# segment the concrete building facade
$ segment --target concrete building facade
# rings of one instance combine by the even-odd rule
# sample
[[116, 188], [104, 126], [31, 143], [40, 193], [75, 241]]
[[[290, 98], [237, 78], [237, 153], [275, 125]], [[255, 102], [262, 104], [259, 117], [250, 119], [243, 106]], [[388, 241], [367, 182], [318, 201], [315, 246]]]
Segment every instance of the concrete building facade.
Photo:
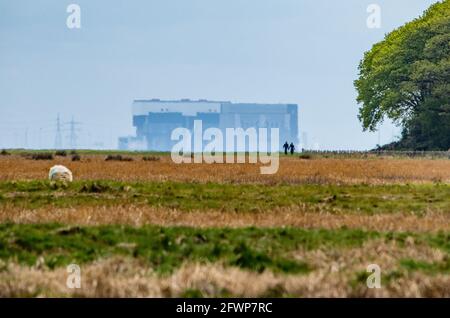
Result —
[[249, 128], [279, 128], [280, 146], [286, 141], [298, 144], [298, 106], [294, 104], [271, 104], [249, 103], [233, 103], [225, 101], [191, 100], [187, 99], [177, 100], [167, 100], [151, 99], [149, 100], [135, 100], [132, 105], [133, 125], [136, 129], [136, 137], [124, 137], [119, 139], [119, 149], [169, 151], [176, 142], [171, 140], [171, 133], [176, 128], [183, 127], [193, 131], [194, 120], [202, 120], [203, 130], [211, 127], [220, 129], [225, 136], [225, 128], [241, 128], [245, 130]]

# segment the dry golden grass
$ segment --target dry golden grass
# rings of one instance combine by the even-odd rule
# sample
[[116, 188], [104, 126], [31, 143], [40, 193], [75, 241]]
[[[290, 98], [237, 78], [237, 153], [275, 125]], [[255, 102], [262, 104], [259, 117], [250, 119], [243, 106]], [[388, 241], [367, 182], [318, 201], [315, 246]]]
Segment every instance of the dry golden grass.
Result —
[[[311, 273], [300, 275], [286, 275], [265, 271], [261, 273], [252, 272], [233, 267], [227, 267], [220, 264], [184, 264], [179, 270], [168, 276], [158, 276], [149, 268], [135, 260], [116, 258], [104, 260], [81, 267], [81, 289], [70, 289], [66, 287], [67, 273], [63, 267], [53, 270], [43, 268], [38, 264], [33, 267], [25, 267], [11, 263], [2, 265], [3, 269], [0, 273], [0, 297], [34, 296], [41, 297], [69, 296], [76, 297], [181, 297], [188, 290], [195, 290], [204, 296], [215, 297], [223, 295], [224, 291], [231, 296], [246, 297], [257, 297], [275, 295], [287, 295], [297, 297], [450, 297], [450, 276], [441, 274], [427, 275], [420, 272], [408, 272], [401, 269], [398, 263], [403, 258], [415, 258], [430, 261], [441, 261], [444, 257], [440, 251], [416, 245], [412, 242], [406, 247], [401, 248], [393, 243], [387, 244], [381, 241], [374, 241], [357, 248], [333, 250], [297, 251], [297, 257], [312, 261], [315, 268]], [[357, 280], [357, 274], [366, 271], [366, 266], [374, 262], [381, 267], [381, 289], [368, 289], [364, 280]], [[396, 271], [397, 277], [391, 279], [387, 278], [392, 271]]]
[[174, 164], [169, 156], [161, 156], [161, 161], [144, 162], [138, 155], [133, 162], [104, 161], [104, 156], [98, 155], [83, 156], [82, 162], [72, 162], [70, 158], [58, 157], [51, 161], [37, 161], [26, 159], [17, 155], [13, 156], [0, 156], [0, 180], [24, 180], [47, 179], [49, 167], [55, 164], [64, 164], [73, 171], [75, 180], [99, 180], [104, 179], [126, 181], [163, 181], [168, 180], [194, 182], [203, 182], [270, 183], [367, 183], [371, 184], [421, 182], [450, 182], [450, 160], [410, 159], [389, 159], [385, 158], [371, 159], [325, 159], [303, 160], [296, 157], [289, 158], [281, 157], [279, 172], [273, 175], [260, 175], [259, 166], [254, 164]]
[[50, 223], [55, 222], [64, 224], [83, 225], [92, 226], [110, 224], [125, 224], [135, 226], [140, 226], [149, 224], [163, 226], [183, 226], [204, 228], [209, 227], [247, 227], [251, 226], [264, 227], [291, 227], [337, 229], [345, 226], [349, 228], [379, 231], [400, 231], [425, 232], [450, 231], [450, 213], [430, 212], [422, 216], [402, 213], [369, 215], [353, 213], [308, 212], [307, 208], [295, 207], [256, 213], [250, 212], [222, 212], [215, 210], [207, 210], [187, 212], [174, 209], [127, 205], [128, 206], [108, 206], [94, 207], [90, 206], [73, 208], [59, 208], [51, 206], [43, 208], [29, 210], [11, 206], [4, 206], [0, 208], [0, 223]]

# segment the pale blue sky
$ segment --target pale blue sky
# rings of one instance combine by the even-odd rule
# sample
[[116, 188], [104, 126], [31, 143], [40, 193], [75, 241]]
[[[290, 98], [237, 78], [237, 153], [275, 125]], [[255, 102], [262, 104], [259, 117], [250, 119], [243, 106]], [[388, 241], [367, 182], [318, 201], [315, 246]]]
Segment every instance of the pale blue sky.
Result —
[[[285, 102], [300, 104], [300, 130], [308, 132], [309, 144], [317, 143], [322, 149], [370, 149], [378, 143], [378, 133], [363, 133], [357, 118], [356, 94], [353, 83], [357, 76], [357, 66], [364, 52], [391, 30], [418, 16], [435, 0], [257, 0], [114, 0], [0, 0], [0, 148], [16, 146], [54, 147], [54, 123], [58, 112], [65, 123], [73, 117], [81, 123], [78, 144], [85, 147], [116, 147], [118, 136], [133, 134], [131, 122], [131, 103], [134, 98], [191, 99], [201, 98], [239, 102]], [[382, 29], [370, 29], [366, 27], [367, 8], [373, 2], [382, 7]], [[72, 3], [81, 5], [81, 30], [66, 28], [66, 7]], [[389, 142], [398, 131], [385, 124], [380, 133], [381, 143]]]

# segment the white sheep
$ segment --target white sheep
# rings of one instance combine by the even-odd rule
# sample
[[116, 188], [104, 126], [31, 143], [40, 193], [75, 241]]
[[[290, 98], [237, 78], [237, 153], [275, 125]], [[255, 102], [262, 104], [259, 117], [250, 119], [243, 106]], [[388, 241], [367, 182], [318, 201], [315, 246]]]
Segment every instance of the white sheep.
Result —
[[72, 182], [73, 181], [73, 177], [72, 173], [69, 169], [64, 166], [60, 165], [55, 165], [50, 169], [49, 174], [49, 180], [54, 181]]

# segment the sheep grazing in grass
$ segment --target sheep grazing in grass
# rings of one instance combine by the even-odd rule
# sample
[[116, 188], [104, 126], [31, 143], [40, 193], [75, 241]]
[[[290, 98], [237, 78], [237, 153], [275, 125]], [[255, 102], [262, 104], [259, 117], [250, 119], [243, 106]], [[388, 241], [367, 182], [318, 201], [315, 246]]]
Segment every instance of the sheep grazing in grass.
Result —
[[54, 181], [72, 182], [73, 181], [73, 177], [72, 173], [69, 169], [64, 166], [60, 165], [55, 165], [50, 169], [49, 176], [49, 180]]

